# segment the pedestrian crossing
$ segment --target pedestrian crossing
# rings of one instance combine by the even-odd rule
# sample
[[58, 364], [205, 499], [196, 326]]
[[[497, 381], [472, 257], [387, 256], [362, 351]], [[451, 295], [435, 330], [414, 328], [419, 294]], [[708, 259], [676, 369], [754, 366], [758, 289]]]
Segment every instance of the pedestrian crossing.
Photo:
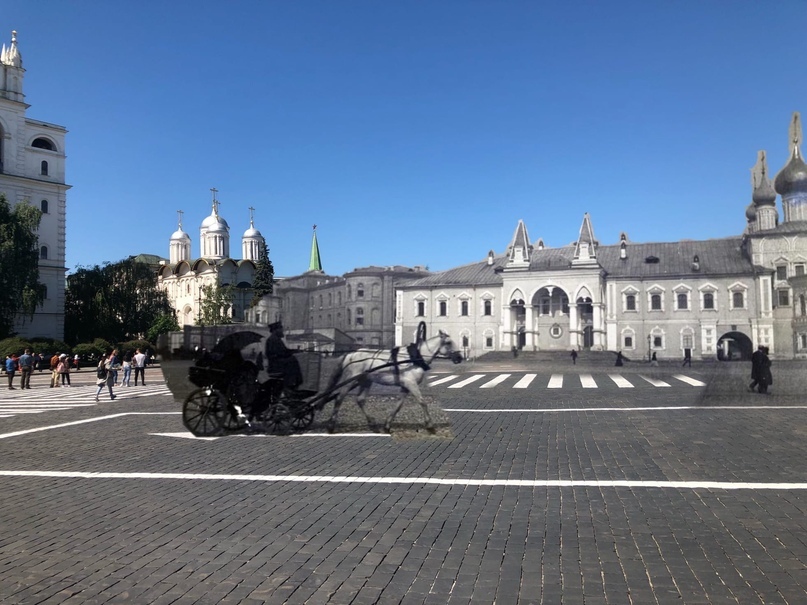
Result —
[[89, 384], [72, 386], [68, 388], [60, 388], [36, 387], [24, 390], [17, 389], [0, 393], [0, 419], [18, 416], [86, 408], [104, 404], [132, 402], [145, 397], [165, 395], [172, 393], [164, 383], [156, 383], [152, 385], [124, 388], [117, 388], [113, 390], [116, 396], [114, 402], [110, 401], [108, 392], [105, 387], [100, 396], [100, 402], [95, 403], [96, 386]]
[[429, 387], [440, 387], [450, 389], [477, 388], [483, 389], [506, 388], [520, 389], [535, 388], [557, 389], [570, 388], [596, 389], [603, 388], [631, 389], [640, 388], [703, 387], [707, 384], [696, 378], [682, 374], [674, 374], [660, 378], [643, 374], [632, 374], [628, 376], [620, 374], [608, 373], [597, 375], [585, 373], [569, 375], [557, 373], [541, 376], [534, 373], [519, 374], [505, 373], [498, 374], [484, 373], [435, 375], [427, 383]]

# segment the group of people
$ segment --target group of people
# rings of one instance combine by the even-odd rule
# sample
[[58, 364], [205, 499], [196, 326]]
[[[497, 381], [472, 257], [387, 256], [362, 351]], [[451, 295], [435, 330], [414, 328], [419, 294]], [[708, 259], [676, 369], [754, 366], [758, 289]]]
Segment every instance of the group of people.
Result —
[[[122, 386], [130, 387], [132, 370], [134, 370], [135, 386], [138, 386], [138, 380], [145, 387], [145, 369], [147, 362], [147, 355], [137, 348], [133, 355], [130, 350], [120, 357], [118, 349], [113, 349], [105, 354], [98, 363], [97, 370], [97, 389], [94, 401], [99, 402], [99, 397], [105, 386], [108, 390], [111, 401], [116, 398], [112, 387]], [[119, 372], [122, 372], [122, 379], [118, 382]]]

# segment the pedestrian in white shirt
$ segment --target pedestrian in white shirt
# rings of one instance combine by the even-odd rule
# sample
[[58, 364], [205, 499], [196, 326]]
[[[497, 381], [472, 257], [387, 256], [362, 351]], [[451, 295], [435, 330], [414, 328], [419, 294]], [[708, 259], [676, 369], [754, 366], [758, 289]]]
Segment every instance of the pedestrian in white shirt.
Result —
[[146, 360], [146, 355], [142, 353], [140, 349], [137, 349], [135, 354], [132, 360], [132, 364], [134, 368], [135, 380], [135, 386], [139, 385], [138, 384], [138, 375], [141, 379], [142, 385], [145, 386], [145, 377], [144, 373]]

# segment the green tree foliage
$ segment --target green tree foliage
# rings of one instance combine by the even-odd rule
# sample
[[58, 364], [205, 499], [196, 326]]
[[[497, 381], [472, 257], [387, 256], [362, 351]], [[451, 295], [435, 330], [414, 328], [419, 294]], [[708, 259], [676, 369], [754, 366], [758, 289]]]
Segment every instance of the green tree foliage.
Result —
[[0, 340], [0, 355], [2, 355], [2, 359], [4, 362], [6, 355], [21, 355], [26, 348], [33, 350], [32, 345], [29, 341], [19, 337], [13, 337]]
[[252, 286], [254, 293], [250, 303], [250, 307], [255, 307], [265, 295], [273, 293], [274, 281], [274, 270], [272, 262], [269, 257], [269, 251], [268, 246], [264, 243], [263, 249], [256, 265], [256, 270]]
[[0, 339], [10, 335], [14, 326], [15, 318], [19, 316], [24, 320], [32, 317], [38, 305], [42, 304], [45, 298], [45, 286], [39, 283], [39, 251], [37, 231], [40, 223], [41, 211], [28, 203], [18, 203], [12, 208], [4, 195], [0, 194]]
[[65, 336], [68, 343], [89, 342], [98, 336], [115, 343], [144, 337], [156, 318], [173, 312], [165, 293], [156, 287], [156, 278], [152, 267], [130, 257], [120, 261], [92, 267], [80, 267], [68, 277], [65, 304]]
[[156, 343], [160, 335], [175, 331], [179, 331], [180, 329], [177, 319], [174, 313], [168, 313], [157, 317], [147, 332], [146, 337], [149, 342]]
[[204, 285], [200, 288], [201, 300], [199, 314], [197, 318], [196, 324], [201, 326], [210, 325], [232, 324], [231, 311], [235, 296], [234, 287], [229, 285], [224, 286], [208, 285]]

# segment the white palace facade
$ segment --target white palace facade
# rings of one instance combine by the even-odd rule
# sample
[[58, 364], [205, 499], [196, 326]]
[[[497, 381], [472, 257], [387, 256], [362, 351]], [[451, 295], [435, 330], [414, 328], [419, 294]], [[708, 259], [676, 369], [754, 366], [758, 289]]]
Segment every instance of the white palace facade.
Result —
[[[429, 335], [444, 328], [471, 357], [496, 350], [620, 350], [629, 358], [646, 358], [654, 352], [658, 358], [683, 358], [688, 349], [693, 358], [748, 358], [756, 345], [766, 345], [777, 358], [807, 358], [807, 206], [807, 168], [800, 153], [801, 129], [799, 114], [794, 115], [790, 130], [790, 158], [771, 183], [764, 151], [760, 153], [753, 171], [752, 201], [746, 209], [747, 229], [739, 236], [699, 241], [633, 243], [624, 232], [616, 244], [603, 245], [595, 238], [592, 217], [584, 215], [577, 240], [571, 245], [555, 248], [530, 240], [525, 222], [519, 221], [505, 254], [490, 252], [486, 260], [423, 277], [396, 288], [395, 344], [413, 342], [419, 322], [426, 322]], [[781, 196], [781, 221], [776, 196]]]
[[39, 282], [46, 287], [45, 302], [37, 308], [33, 318], [19, 317], [14, 330], [26, 339], [39, 337], [62, 339], [64, 334], [65, 253], [66, 249], [66, 193], [70, 186], [65, 183], [65, 127], [33, 119], [26, 116], [28, 108], [23, 90], [24, 70], [15, 32], [12, 32], [10, 46], [3, 45], [0, 55], [0, 190], [12, 206], [27, 202], [43, 211], [38, 233], [39, 247]]

